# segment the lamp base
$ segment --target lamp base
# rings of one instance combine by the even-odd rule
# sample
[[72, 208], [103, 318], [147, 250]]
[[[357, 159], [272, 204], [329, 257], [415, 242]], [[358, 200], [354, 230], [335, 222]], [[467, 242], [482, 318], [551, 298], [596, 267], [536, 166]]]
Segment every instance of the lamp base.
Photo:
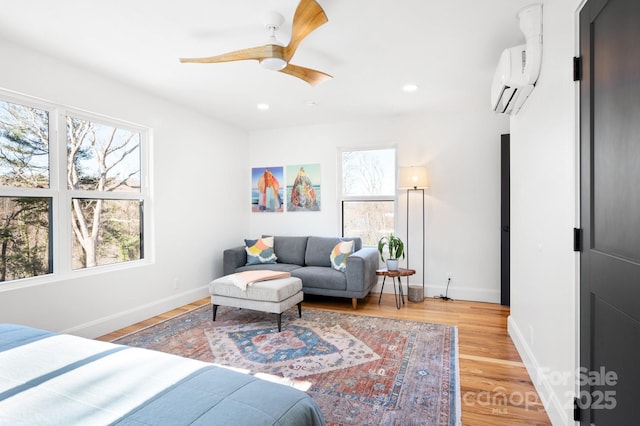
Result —
[[409, 301], [414, 302], [424, 302], [424, 289], [422, 285], [416, 284], [409, 284], [408, 287], [408, 297]]

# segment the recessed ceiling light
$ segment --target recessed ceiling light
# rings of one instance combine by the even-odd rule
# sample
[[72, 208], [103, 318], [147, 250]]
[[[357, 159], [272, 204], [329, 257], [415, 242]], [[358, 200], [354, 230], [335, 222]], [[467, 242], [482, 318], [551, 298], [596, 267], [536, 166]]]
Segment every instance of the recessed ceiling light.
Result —
[[269, 104], [265, 103], [261, 103], [257, 104], [257, 109], [262, 110], [268, 110], [270, 108]]
[[413, 92], [417, 91], [419, 87], [417, 84], [411, 83], [409, 84], [405, 84], [402, 88], [403, 91], [406, 92]]

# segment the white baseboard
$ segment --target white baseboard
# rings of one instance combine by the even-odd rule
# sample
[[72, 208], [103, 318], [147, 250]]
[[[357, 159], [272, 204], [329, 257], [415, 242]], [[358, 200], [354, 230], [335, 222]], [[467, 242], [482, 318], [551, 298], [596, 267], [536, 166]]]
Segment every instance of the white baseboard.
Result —
[[554, 392], [553, 387], [546, 376], [539, 374], [542, 370], [531, 349], [515, 320], [512, 316], [508, 316], [508, 332], [528, 372], [550, 420], [553, 425], [563, 425], [567, 426], [576, 424], [572, 420], [568, 419], [562, 403], [558, 398], [556, 392]]
[[154, 316], [193, 302], [209, 295], [208, 285], [200, 288], [194, 289], [174, 295], [170, 297], [159, 300], [124, 311], [120, 312], [63, 330], [62, 333], [71, 334], [83, 337], [92, 338], [98, 337], [127, 326]]
[[[447, 296], [453, 299], [493, 303], [500, 303], [500, 290], [490, 290], [475, 288], [454, 288], [450, 287], [447, 294]], [[439, 286], [425, 285], [425, 298], [431, 298], [446, 294], [446, 287]], [[393, 294], [394, 290], [393, 286], [389, 280], [385, 284], [383, 294]], [[380, 282], [370, 291], [373, 293], [380, 293], [381, 287], [382, 287]], [[406, 283], [403, 279], [403, 291], [406, 297], [407, 293], [407, 288]], [[415, 283], [410, 283], [411, 285], [415, 285]]]
[[483, 302], [494, 303], [500, 303], [500, 290], [490, 290], [478, 288], [457, 288], [449, 287], [448, 292], [446, 288], [447, 287], [426, 285], [426, 297], [432, 298], [447, 294], [446, 295], [453, 299]]

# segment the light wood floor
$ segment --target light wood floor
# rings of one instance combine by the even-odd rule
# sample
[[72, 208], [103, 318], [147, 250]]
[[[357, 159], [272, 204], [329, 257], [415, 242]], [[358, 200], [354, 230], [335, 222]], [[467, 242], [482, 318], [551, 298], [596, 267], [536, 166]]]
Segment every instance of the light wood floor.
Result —
[[[303, 306], [334, 311], [399, 319], [456, 325], [458, 329], [462, 410], [462, 422], [465, 426], [481, 425], [485, 426], [546, 425], [551, 424], [526, 370], [507, 332], [507, 320], [509, 308], [495, 304], [461, 301], [444, 301], [437, 299], [428, 299], [423, 303], [408, 302], [401, 310], [396, 309], [393, 295], [384, 294], [378, 305], [378, 294], [372, 294], [367, 298], [359, 301], [357, 311], [352, 310], [351, 299], [333, 298], [305, 295]], [[210, 298], [204, 298], [193, 303], [103, 336], [99, 340], [111, 340], [208, 303]]]

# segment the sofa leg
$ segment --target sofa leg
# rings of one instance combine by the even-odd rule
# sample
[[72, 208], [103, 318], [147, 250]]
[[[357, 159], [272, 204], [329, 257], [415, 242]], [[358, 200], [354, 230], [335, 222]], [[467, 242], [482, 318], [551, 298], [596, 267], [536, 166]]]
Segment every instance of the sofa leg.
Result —
[[218, 305], [213, 304], [213, 309], [212, 311], [213, 315], [213, 319], [211, 320], [215, 321], [216, 320], [216, 316], [217, 310]]
[[280, 314], [277, 314], [277, 320], [278, 332], [281, 332], [281, 325], [282, 313], [278, 313]]
[[352, 298], [352, 306], [354, 310], [357, 310], [357, 303], [358, 299], [356, 298]]
[[302, 302], [300, 302], [297, 304], [298, 308], [299, 318], [303, 317], [302, 316]]

